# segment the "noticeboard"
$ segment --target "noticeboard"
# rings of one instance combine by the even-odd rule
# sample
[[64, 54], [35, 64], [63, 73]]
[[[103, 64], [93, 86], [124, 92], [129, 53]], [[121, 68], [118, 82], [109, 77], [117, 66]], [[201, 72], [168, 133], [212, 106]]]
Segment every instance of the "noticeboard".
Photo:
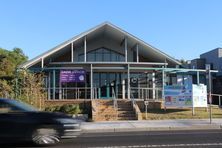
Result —
[[192, 85], [193, 99], [193, 107], [207, 107], [207, 90], [206, 85], [200, 84], [202, 85]]
[[201, 85], [197, 85], [193, 84], [191, 88], [190, 87], [180, 86], [171, 86], [173, 85], [165, 86], [164, 89], [165, 103], [165, 107], [177, 107], [181, 108], [192, 107], [207, 107], [207, 94], [206, 85], [200, 84]]
[[171, 86], [165, 86], [164, 88], [165, 102], [165, 106], [168, 107], [192, 107], [192, 90], [184, 87], [185, 86], [175, 86], [169, 85]]

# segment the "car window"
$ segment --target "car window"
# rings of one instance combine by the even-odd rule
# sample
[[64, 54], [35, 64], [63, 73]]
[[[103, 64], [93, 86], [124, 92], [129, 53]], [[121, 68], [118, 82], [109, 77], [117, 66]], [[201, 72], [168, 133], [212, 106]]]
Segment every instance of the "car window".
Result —
[[32, 106], [22, 102], [14, 100], [7, 100], [7, 103], [11, 105], [11, 106], [15, 108], [11, 108], [15, 111], [19, 111], [18, 110], [25, 112], [34, 111], [38, 111], [38, 109], [37, 109]]
[[17, 108], [13, 106], [12, 105], [5, 102], [0, 102], [0, 113], [4, 113], [15, 112], [20, 112], [22, 111]]
[[32, 111], [37, 112], [38, 110], [38, 109], [33, 107], [33, 106], [27, 104], [20, 101], [19, 101], [12, 99], [3, 99], [5, 100], [0, 100], [0, 109], [3, 111], [0, 111], [1, 112], [7, 112], [5, 111], [12, 112], [34, 112]]

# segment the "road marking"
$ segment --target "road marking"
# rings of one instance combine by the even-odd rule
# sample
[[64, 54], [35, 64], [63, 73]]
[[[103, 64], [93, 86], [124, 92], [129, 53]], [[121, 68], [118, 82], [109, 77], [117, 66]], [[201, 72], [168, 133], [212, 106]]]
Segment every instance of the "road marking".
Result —
[[145, 148], [149, 147], [147, 148], [163, 147], [189, 147], [204, 146], [222, 146], [222, 143], [202, 143], [200, 144], [171, 144], [155, 145], [140, 145], [124, 146], [112, 146], [96, 147], [89, 147], [92, 148], [142, 148], [147, 147]]

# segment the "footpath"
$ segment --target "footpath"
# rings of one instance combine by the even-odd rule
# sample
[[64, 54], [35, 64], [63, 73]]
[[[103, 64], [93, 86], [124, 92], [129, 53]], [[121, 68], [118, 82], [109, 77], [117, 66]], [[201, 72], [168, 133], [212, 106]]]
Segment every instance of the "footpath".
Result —
[[93, 122], [82, 122], [81, 124], [81, 128], [84, 133], [107, 132], [118, 132], [137, 131], [157, 131], [178, 130], [197, 130], [218, 129], [222, 129], [222, 119], [212, 119], [211, 125], [210, 123], [210, 119], [176, 119], [174, 120], [152, 120], [132, 121], [113, 121]]

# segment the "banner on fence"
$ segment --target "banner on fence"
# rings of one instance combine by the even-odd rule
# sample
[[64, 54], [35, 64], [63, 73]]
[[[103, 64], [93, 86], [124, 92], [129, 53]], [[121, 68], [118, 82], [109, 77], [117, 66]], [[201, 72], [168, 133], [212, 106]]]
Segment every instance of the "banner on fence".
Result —
[[85, 82], [86, 78], [86, 74], [85, 70], [61, 70], [60, 73], [60, 83], [76, 82]]

